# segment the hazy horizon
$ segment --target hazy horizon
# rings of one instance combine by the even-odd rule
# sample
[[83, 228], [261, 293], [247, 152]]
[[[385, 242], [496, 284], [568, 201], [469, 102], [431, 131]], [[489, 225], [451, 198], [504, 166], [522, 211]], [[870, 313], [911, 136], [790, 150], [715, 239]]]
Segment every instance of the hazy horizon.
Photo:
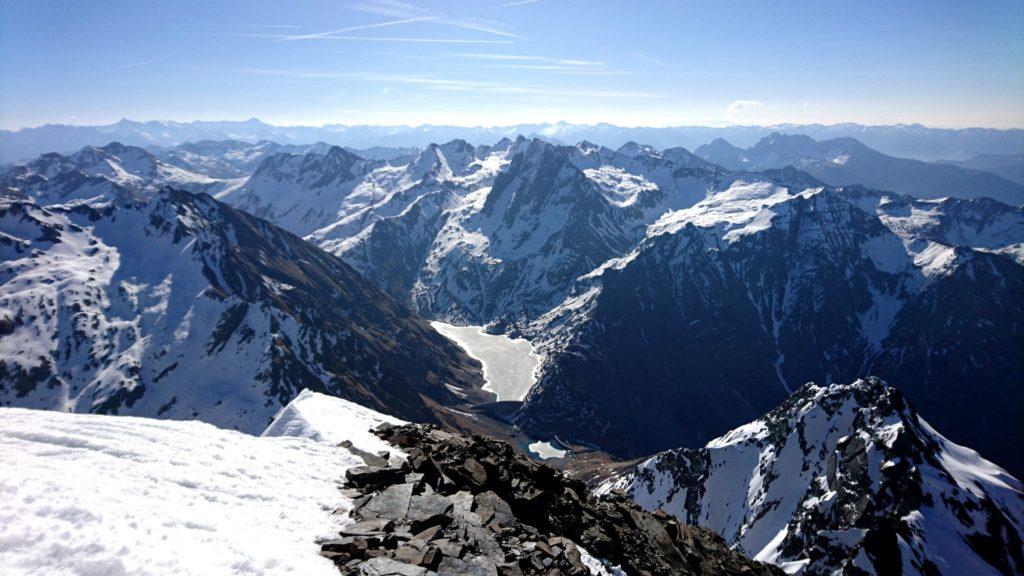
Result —
[[14, 128], [0, 128], [5, 131], [16, 132], [23, 130], [37, 129], [45, 126], [94, 127], [109, 127], [125, 122], [138, 124], [157, 123], [175, 124], [230, 123], [243, 123], [255, 121], [265, 125], [280, 128], [322, 128], [334, 126], [348, 127], [398, 128], [443, 127], [466, 129], [488, 129], [493, 130], [508, 129], [524, 126], [567, 126], [588, 127], [607, 126], [624, 129], [709, 128], [713, 129], [734, 128], [768, 129], [778, 127], [831, 127], [854, 126], [869, 128], [898, 127], [918, 127], [931, 130], [982, 130], [1011, 131], [1024, 130], [1024, 126], [1001, 127], [976, 125], [958, 126], [939, 125], [916, 122], [905, 122], [871, 124], [848, 121], [829, 123], [811, 123], [791, 122], [769, 123], [684, 123], [659, 125], [653, 124], [625, 124], [608, 121], [577, 123], [560, 120], [549, 122], [525, 122], [502, 124], [440, 124], [436, 123], [400, 124], [327, 122], [306, 124], [298, 123], [279, 123], [269, 122], [257, 117], [235, 119], [229, 118], [199, 118], [187, 120], [160, 118], [141, 119], [124, 117], [113, 121], [100, 123], [51, 122]]

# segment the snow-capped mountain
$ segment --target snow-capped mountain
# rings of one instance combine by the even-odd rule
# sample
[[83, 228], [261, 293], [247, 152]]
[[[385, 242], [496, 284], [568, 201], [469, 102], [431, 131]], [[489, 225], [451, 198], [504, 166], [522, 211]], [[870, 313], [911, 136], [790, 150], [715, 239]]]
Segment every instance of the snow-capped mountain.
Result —
[[[261, 141], [254, 144], [238, 140], [202, 140], [195, 142], [189, 142], [173, 147], [152, 149], [153, 154], [163, 161], [176, 166], [216, 178], [238, 178], [250, 175], [267, 155], [284, 151], [281, 145], [268, 141]], [[316, 145], [307, 147], [302, 152], [316, 151]]]
[[[1019, 415], [1019, 379], [1024, 370], [1013, 347], [1024, 331], [1019, 300], [1024, 223], [1020, 210], [988, 199], [929, 201], [856, 187], [832, 188], [795, 169], [757, 172], [725, 170], [679, 148], [662, 151], [631, 143], [616, 151], [585, 142], [571, 148], [523, 138], [478, 148], [459, 141], [427, 148], [405, 165], [374, 165], [337, 149], [359, 171], [345, 172], [335, 196], [311, 194], [252, 179], [246, 186], [282, 208], [276, 221], [303, 230], [333, 220], [305, 237], [343, 258], [379, 286], [429, 317], [526, 331], [547, 355], [539, 383], [516, 421], [538, 436], [556, 434], [632, 456], [682, 443], [697, 444], [763, 412], [803, 381], [853, 378], [876, 372], [905, 390], [948, 433], [1011, 468], [1019, 465], [1007, 439], [1024, 439], [1014, 424]], [[289, 156], [281, 177], [314, 179], [329, 172], [302, 169], [304, 157]], [[973, 423], [956, 417], [961, 405], [985, 414]], [[952, 302], [973, 302], [969, 310]]]
[[[280, 144], [265, 139], [254, 143], [237, 140], [203, 140], [195, 142], [188, 142], [172, 147], [152, 147], [151, 152], [164, 162], [213, 178], [230, 179], [250, 176], [258, 167], [260, 162], [268, 156], [283, 153], [302, 155], [310, 153], [325, 154], [331, 150], [331, 145], [321, 142], [307, 145], [289, 144]], [[414, 155], [417, 150], [410, 148], [397, 148], [373, 147], [365, 150], [345, 149], [358, 156], [371, 160], [389, 161]]]
[[[420, 196], [447, 182], [459, 185], [477, 184], [491, 172], [478, 162], [477, 149], [460, 140], [443, 145], [432, 145], [413, 155], [381, 160], [368, 160], [349, 150], [336, 146], [299, 154], [284, 152], [267, 155], [242, 187], [220, 196], [225, 201], [251, 213], [264, 217], [295, 233], [308, 236], [312, 241], [336, 253], [338, 242], [356, 235], [378, 219], [400, 213]], [[386, 154], [376, 151], [378, 157]]]
[[114, 142], [102, 147], [88, 147], [68, 156], [55, 153], [48, 153], [31, 162], [16, 165], [0, 176], [0, 194], [6, 197], [29, 200], [41, 205], [57, 203], [103, 201], [129, 202], [146, 196], [167, 185], [194, 192], [221, 193], [241, 183], [237, 180], [215, 178], [162, 161], [144, 149]]
[[[193, 153], [263, 149], [253, 174], [219, 195], [218, 199], [267, 219], [338, 256], [383, 290], [431, 319], [477, 324], [530, 336], [544, 357], [539, 383], [516, 420], [537, 436], [555, 435], [631, 455], [704, 441], [762, 413], [801, 382], [855, 378], [876, 372], [912, 396], [924, 414], [951, 435], [1015, 471], [1019, 464], [1011, 445], [1022, 437], [1019, 429], [1022, 365], [1014, 346], [1021, 336], [1021, 210], [990, 200], [923, 200], [857, 187], [834, 188], [799, 170], [729, 170], [679, 148], [662, 149], [630, 141], [616, 150], [588, 142], [566, 147], [520, 137], [478, 147], [461, 140], [427, 146], [413, 155], [373, 159], [343, 148], [202, 143]], [[968, 406], [984, 414], [973, 421], [956, 418], [958, 406]], [[191, 167], [211, 166], [192, 157]]]
[[408, 291], [421, 313], [443, 318], [480, 323], [496, 321], [522, 323], [538, 318], [567, 297], [578, 279], [612, 258], [623, 256], [644, 237], [645, 227], [669, 210], [689, 207], [705, 197], [708, 191], [737, 177], [678, 148], [660, 153], [647, 147], [626, 147], [620, 152], [585, 143], [574, 147], [556, 146], [543, 141], [520, 138], [477, 150], [475, 160], [465, 163], [474, 172], [437, 177], [404, 198], [413, 200], [401, 212], [368, 222], [373, 226], [342, 241], [326, 241], [325, 229], [307, 237], [340, 255], [369, 277], [379, 277], [382, 270], [400, 269], [401, 281], [384, 283], [394, 290]]
[[260, 217], [265, 218], [297, 234], [304, 235], [335, 221], [343, 203], [378, 165], [367, 161], [339, 147], [333, 147], [323, 154], [313, 151], [303, 154], [279, 153], [270, 155], [263, 159], [244, 185], [232, 193], [221, 196], [224, 200], [241, 209]]
[[148, 201], [119, 205], [44, 207], [24, 202], [5, 202], [0, 210], [0, 404], [71, 411], [199, 419], [249, 432], [262, 430], [276, 410], [305, 388], [326, 392], [411, 419], [433, 421], [430, 402], [450, 403], [481, 383], [474, 361], [408, 309], [386, 296], [333, 256], [264, 221], [200, 195], [165, 188]]
[[762, 139], [749, 149], [739, 149], [720, 139], [696, 149], [695, 154], [704, 159], [731, 169], [758, 171], [793, 166], [831, 185], [838, 186], [860, 185], [910, 194], [922, 198], [958, 197], [963, 198], [988, 197], [1013, 205], [1024, 205], [1024, 185], [991, 173], [949, 164], [928, 163], [916, 160], [888, 156], [870, 148], [853, 138], [844, 138], [816, 141], [805, 135], [787, 135], [776, 133]]
[[1016, 448], [1024, 439], [1020, 425], [1024, 393], [1020, 386], [1024, 365], [1016, 349], [1024, 337], [1024, 264], [1024, 212], [989, 199], [928, 201], [856, 188], [828, 188], [791, 169], [749, 181], [740, 179], [689, 208], [668, 212], [647, 229], [647, 236], [634, 250], [581, 278], [566, 301], [528, 327], [546, 354], [539, 381], [527, 397], [517, 422], [535, 435], [594, 444], [625, 455], [639, 455], [681, 444], [697, 445], [762, 413], [803, 382], [848, 380], [871, 374], [883, 376], [917, 402], [922, 412], [958, 442], [964, 442], [1011, 469], [1024, 467]]
[[603, 485], [599, 491], [621, 488], [648, 510], [663, 509], [685, 522], [713, 529], [737, 550], [758, 560], [776, 563], [792, 574], [1014, 575], [1024, 570], [1024, 488], [1019, 481], [972, 450], [950, 442], [920, 417], [903, 395], [874, 377], [849, 384], [805, 385], [768, 414], [712, 440], [704, 448], [671, 450], [657, 455]]

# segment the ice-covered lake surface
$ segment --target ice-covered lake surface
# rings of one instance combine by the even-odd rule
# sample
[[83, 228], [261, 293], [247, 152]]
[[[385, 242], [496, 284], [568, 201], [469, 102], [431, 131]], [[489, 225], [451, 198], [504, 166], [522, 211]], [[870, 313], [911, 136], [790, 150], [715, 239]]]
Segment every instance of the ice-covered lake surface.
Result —
[[505, 335], [494, 335], [486, 333], [481, 326], [458, 326], [436, 321], [431, 324], [441, 334], [454, 341], [470, 355], [482, 363], [485, 381], [484, 390], [494, 393], [498, 401], [523, 400], [536, 380], [536, 371], [540, 363], [540, 357], [534, 353], [531, 343], [525, 339], [512, 339]]
[[528, 445], [528, 450], [541, 459], [564, 458], [567, 453], [567, 450], [558, 448], [550, 441], [537, 441]]

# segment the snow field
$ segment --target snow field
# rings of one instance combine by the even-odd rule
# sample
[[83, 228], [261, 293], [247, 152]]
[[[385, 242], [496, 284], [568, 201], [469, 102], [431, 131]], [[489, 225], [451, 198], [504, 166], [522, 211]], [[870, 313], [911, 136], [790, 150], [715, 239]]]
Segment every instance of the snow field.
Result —
[[357, 405], [306, 391], [278, 415], [264, 437], [256, 437], [194, 421], [166, 421], [132, 417], [77, 414], [0, 408], [0, 573], [25, 575], [272, 574], [337, 575], [336, 567], [319, 555], [318, 538], [332, 536], [347, 519], [345, 513], [352, 504], [337, 490], [347, 468], [362, 464], [362, 460], [335, 444], [344, 436], [362, 450], [379, 451], [383, 443], [366, 430], [384, 421], [398, 422]]

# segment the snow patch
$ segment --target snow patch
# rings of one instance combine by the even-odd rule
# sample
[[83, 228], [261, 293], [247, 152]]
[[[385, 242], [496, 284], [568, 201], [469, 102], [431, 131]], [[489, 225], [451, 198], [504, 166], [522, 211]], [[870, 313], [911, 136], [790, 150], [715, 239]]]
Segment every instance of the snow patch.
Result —
[[283, 410], [264, 437], [251, 436], [196, 421], [176, 421], [0, 408], [0, 458], [5, 464], [0, 480], [0, 565], [8, 573], [60, 575], [83, 574], [204, 574], [208, 575], [277, 574], [337, 575], [337, 569], [319, 554], [318, 538], [334, 536], [345, 520], [344, 514], [353, 504], [337, 490], [346, 469], [363, 463], [360, 458], [333, 444], [345, 435], [364, 451], [380, 448], [361, 426], [392, 419], [356, 405], [317, 394], [303, 393], [294, 405]]

